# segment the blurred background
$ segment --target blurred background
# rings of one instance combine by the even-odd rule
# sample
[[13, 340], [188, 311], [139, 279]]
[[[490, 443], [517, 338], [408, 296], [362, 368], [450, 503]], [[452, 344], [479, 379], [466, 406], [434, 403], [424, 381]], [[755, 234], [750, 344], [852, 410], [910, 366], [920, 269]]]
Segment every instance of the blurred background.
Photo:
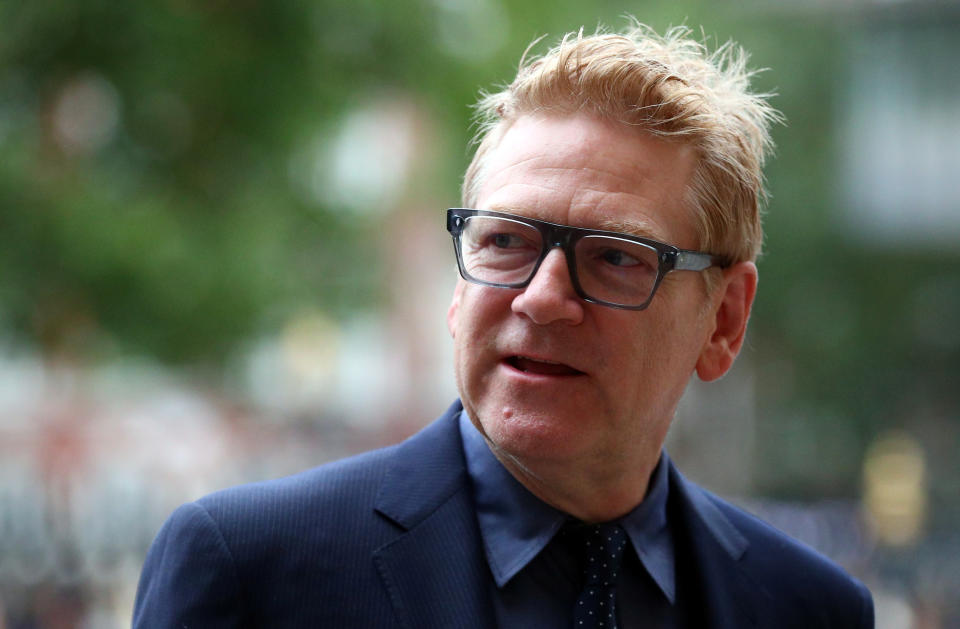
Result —
[[445, 207], [458, 205], [458, 182], [470, 156], [471, 109], [480, 89], [509, 81], [528, 42], [544, 34], [541, 53], [568, 29], [624, 26], [627, 12], [659, 29], [685, 22], [714, 45], [733, 38], [751, 51], [758, 90], [772, 91], [789, 124], [773, 129], [779, 152], [767, 171], [772, 193], [758, 299], [746, 348], [733, 371], [717, 385], [691, 384], [672, 430], [669, 449], [689, 476], [746, 506], [840, 562], [872, 588], [880, 628], [960, 627], [960, 155], [960, 3], [904, 0], [754, 0], [750, 2], [507, 0], [313, 0], [0, 1], [0, 2], [0, 629], [128, 627], [142, 557], [163, 520], [178, 504], [227, 485], [279, 476], [401, 439], [439, 415], [455, 396], [445, 313], [456, 270], [443, 219]]

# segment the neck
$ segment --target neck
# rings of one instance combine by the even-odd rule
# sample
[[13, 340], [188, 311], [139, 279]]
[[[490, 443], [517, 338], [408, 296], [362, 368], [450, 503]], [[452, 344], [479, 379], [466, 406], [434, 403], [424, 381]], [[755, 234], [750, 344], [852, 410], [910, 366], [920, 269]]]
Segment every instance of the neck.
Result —
[[607, 460], [578, 465], [569, 461], [558, 464], [540, 462], [536, 463], [521, 461], [491, 444], [491, 450], [509, 472], [532, 493], [547, 504], [587, 523], [606, 522], [622, 517], [638, 506], [644, 500], [652, 473], [658, 463], [660, 454], [658, 449], [653, 456], [634, 458], [621, 462]]

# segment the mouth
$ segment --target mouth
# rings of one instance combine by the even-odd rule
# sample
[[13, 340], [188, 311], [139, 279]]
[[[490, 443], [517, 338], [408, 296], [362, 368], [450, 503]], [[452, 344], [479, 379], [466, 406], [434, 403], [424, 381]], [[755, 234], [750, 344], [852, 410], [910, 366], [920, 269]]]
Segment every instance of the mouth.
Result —
[[572, 376], [585, 375], [583, 372], [563, 363], [540, 359], [535, 359], [525, 356], [515, 355], [507, 358], [505, 361], [508, 365], [517, 370], [526, 373], [551, 376]]

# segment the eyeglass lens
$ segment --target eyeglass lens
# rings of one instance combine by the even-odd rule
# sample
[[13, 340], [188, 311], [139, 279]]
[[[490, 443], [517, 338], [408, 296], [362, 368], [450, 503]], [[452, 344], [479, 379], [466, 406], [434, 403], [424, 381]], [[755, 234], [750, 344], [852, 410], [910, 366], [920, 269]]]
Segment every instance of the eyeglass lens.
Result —
[[[592, 299], [619, 305], [636, 306], [645, 302], [650, 296], [656, 283], [659, 261], [657, 250], [644, 244], [610, 236], [586, 235], [575, 243], [576, 277], [583, 292]], [[523, 222], [500, 217], [474, 216], [466, 219], [461, 235], [461, 254], [464, 267], [468, 275], [481, 282], [519, 286], [530, 280], [543, 250], [543, 237], [538, 229]]]

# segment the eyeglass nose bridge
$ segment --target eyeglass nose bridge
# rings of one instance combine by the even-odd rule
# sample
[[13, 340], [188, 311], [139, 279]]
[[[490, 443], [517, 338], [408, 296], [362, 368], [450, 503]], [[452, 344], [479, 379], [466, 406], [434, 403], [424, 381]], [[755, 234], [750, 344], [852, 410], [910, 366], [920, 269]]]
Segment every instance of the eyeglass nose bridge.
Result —
[[567, 226], [551, 224], [540, 224], [539, 226], [543, 239], [543, 244], [541, 254], [527, 281], [527, 286], [539, 272], [542, 265], [551, 251], [556, 248], [560, 249], [566, 262], [569, 277], [575, 291], [580, 297], [587, 298], [580, 285], [576, 267], [574, 245], [576, 233], [575, 229]]
[[570, 227], [560, 225], [546, 224], [542, 226], [542, 233], [544, 240], [544, 256], [551, 250], [558, 247], [568, 255], [571, 250], [571, 243], [574, 232]]

